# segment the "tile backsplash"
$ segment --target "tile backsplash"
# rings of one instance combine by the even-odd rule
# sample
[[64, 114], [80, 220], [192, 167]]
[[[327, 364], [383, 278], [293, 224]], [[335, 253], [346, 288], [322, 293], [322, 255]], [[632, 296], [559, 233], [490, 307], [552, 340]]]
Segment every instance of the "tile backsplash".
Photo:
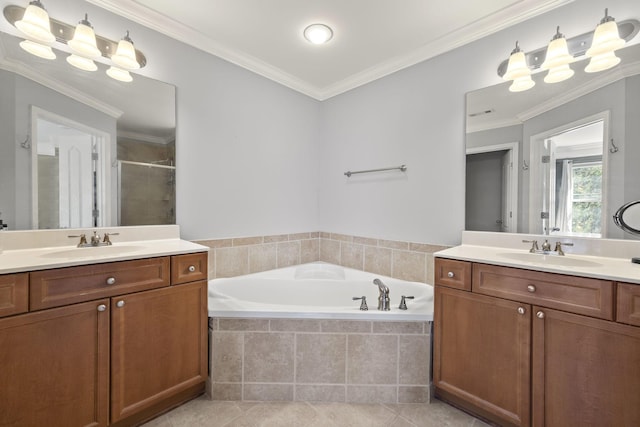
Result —
[[405, 280], [433, 283], [433, 253], [448, 247], [446, 246], [371, 238], [324, 232], [307, 232], [303, 233], [196, 241], [197, 243], [210, 247], [209, 266], [209, 278], [231, 277], [316, 261], [322, 261], [347, 267]]

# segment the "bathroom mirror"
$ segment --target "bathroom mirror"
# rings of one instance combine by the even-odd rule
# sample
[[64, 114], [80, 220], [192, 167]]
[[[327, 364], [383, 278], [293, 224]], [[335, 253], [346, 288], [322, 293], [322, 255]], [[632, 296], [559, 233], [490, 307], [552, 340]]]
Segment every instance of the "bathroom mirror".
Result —
[[564, 236], [623, 237], [623, 233], [613, 225], [613, 214], [625, 201], [637, 199], [640, 186], [640, 136], [637, 132], [640, 113], [640, 45], [632, 45], [615, 52], [622, 60], [619, 66], [593, 75], [583, 71], [588, 61], [582, 60], [571, 64], [576, 73], [571, 79], [553, 84], [543, 83], [545, 72], [535, 72], [532, 77], [537, 84], [528, 91], [513, 93], [508, 90], [510, 81], [468, 93], [466, 99], [466, 139], [467, 161], [466, 230], [546, 234]]
[[626, 204], [619, 208], [614, 215], [614, 221], [616, 225], [626, 232], [638, 235], [640, 232], [640, 199]]
[[106, 65], [98, 63], [98, 70], [94, 72], [81, 71], [65, 63], [67, 54], [56, 50], [57, 58], [53, 60], [42, 59], [29, 54], [19, 47], [20, 38], [0, 31], [0, 206], [0, 217], [10, 230], [23, 229], [132, 225], [175, 224], [175, 164], [176, 106], [174, 86], [133, 73], [133, 82], [125, 83], [111, 79], [105, 73]]

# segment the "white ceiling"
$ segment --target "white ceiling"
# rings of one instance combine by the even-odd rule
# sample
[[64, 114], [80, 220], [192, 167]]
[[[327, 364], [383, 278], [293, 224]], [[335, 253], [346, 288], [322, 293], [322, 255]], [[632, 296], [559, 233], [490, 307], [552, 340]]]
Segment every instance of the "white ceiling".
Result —
[[[96, 5], [250, 70], [319, 100], [323, 100], [440, 54], [567, 3], [573, 0], [320, 0], [192, 0], [186, 1], [164, 0], [86, 0]], [[329, 25], [334, 31], [334, 38], [324, 46], [312, 45], [302, 37], [303, 29], [310, 24], [319, 22]]]

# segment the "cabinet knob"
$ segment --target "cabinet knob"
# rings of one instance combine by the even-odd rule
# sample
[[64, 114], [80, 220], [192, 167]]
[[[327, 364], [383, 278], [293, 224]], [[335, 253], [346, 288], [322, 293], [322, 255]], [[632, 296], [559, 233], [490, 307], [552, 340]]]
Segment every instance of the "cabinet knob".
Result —
[[453, 272], [449, 271], [447, 274], [447, 275], [449, 278], [453, 278], [455, 276]]
[[108, 277], [106, 281], [106, 282], [108, 285], [112, 285], [116, 283], [116, 281], [115, 277]]
[[122, 300], [121, 300], [117, 302], [116, 305], [118, 308], [122, 308], [125, 304], [126, 303]]
[[531, 293], [534, 293], [536, 291], [536, 287], [533, 285], [531, 284], [527, 286], [527, 291]]
[[97, 306], [97, 310], [98, 312], [102, 312], [106, 311], [106, 306], [105, 304], [101, 304]]
[[191, 265], [188, 267], [188, 271], [191, 272], [195, 272], [196, 270], [195, 266], [193, 265]]
[[541, 319], [543, 319], [545, 316], [544, 312], [540, 311], [539, 310], [536, 314], [537, 317]]
[[526, 311], [524, 307], [518, 307], [517, 312], [521, 315], [525, 314]]

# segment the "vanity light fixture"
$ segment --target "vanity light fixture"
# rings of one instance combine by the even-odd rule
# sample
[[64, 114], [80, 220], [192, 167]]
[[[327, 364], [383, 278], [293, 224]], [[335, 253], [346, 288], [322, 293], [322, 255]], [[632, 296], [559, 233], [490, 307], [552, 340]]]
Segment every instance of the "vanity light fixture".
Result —
[[586, 51], [586, 56], [591, 58], [589, 63], [585, 69], [586, 72], [596, 72], [608, 69], [616, 65], [620, 62], [620, 58], [615, 55], [614, 51], [621, 48], [626, 44], [625, 40], [620, 37], [619, 30], [614, 18], [608, 15], [608, 9], [605, 9], [605, 15], [595, 30], [591, 47]]
[[68, 63], [77, 68], [87, 71], [94, 71], [99, 69], [94, 60], [111, 64], [105, 73], [110, 77], [123, 82], [131, 82], [133, 78], [129, 72], [146, 66], [146, 58], [143, 53], [135, 49], [127, 31], [125, 36], [118, 42], [96, 35], [86, 15], [75, 27], [66, 23], [50, 18], [39, 0], [34, 0], [25, 8], [14, 5], [9, 5], [4, 8], [3, 13], [7, 21], [14, 26], [25, 36], [25, 40], [21, 41], [20, 45], [25, 51], [45, 59], [55, 59], [56, 55], [50, 46], [56, 43], [66, 44], [71, 53], [66, 59]]
[[531, 78], [531, 71], [527, 65], [524, 53], [520, 48], [518, 43], [516, 40], [516, 45], [509, 58], [507, 70], [502, 78], [506, 80], [513, 80], [512, 85], [508, 88], [512, 92], [518, 92], [527, 90], [534, 86], [535, 82]]
[[569, 54], [566, 38], [561, 34], [558, 25], [556, 33], [550, 42], [547, 48], [545, 60], [541, 66], [541, 69], [548, 70], [548, 73], [543, 80], [547, 83], [555, 83], [563, 81], [573, 76], [574, 72], [568, 65], [574, 61], [573, 56]]
[[333, 30], [328, 26], [324, 24], [317, 23], [308, 26], [304, 29], [303, 34], [306, 39], [313, 44], [319, 45], [324, 44], [331, 40], [333, 36]]
[[547, 47], [541, 48], [525, 53], [520, 53], [518, 43], [508, 59], [503, 61], [498, 67], [497, 74], [507, 80], [514, 80], [509, 90], [513, 92], [527, 90], [535, 85], [530, 76], [526, 78], [525, 66], [531, 74], [537, 70], [549, 70], [544, 79], [545, 83], [556, 83], [570, 78], [575, 73], [568, 64], [589, 58], [591, 62], [585, 67], [585, 72], [594, 72], [606, 70], [618, 64], [621, 60], [613, 53], [636, 36], [640, 30], [640, 22], [636, 19], [625, 20], [618, 23], [607, 14], [609, 10], [605, 9], [605, 16], [595, 30], [570, 38], [565, 38], [559, 31], [558, 26], [556, 34]]
[[31, 40], [37, 42], [44, 44], [49, 44], [55, 42], [55, 37], [51, 31], [49, 16], [45, 8], [39, 0], [32, 0], [25, 10], [23, 17], [14, 24], [16, 28], [17, 28]]

